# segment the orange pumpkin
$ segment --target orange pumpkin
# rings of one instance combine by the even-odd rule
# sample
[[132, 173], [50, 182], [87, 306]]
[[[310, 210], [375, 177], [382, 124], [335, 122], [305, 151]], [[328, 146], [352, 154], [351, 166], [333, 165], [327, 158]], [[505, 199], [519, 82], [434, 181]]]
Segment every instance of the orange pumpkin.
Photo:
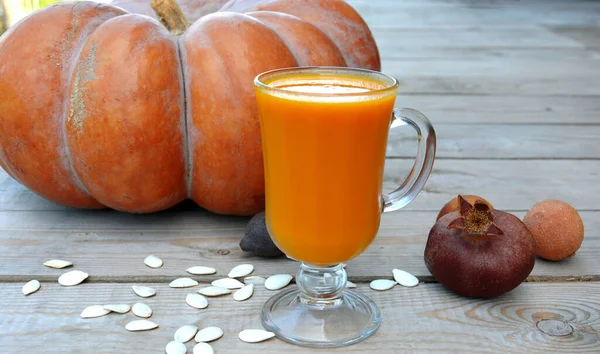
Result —
[[[0, 165], [14, 178], [40, 195], [57, 203], [80, 208], [101, 208], [105, 206], [128, 212], [144, 213], [166, 209], [189, 197], [202, 207], [217, 213], [251, 216], [264, 208], [264, 183], [259, 126], [253, 92], [253, 76], [273, 68], [313, 65], [353, 66], [379, 70], [379, 55], [371, 33], [361, 17], [342, 0], [230, 0], [195, 1], [201, 17], [180, 36], [174, 36], [156, 20], [113, 6], [84, 1], [57, 4], [36, 12], [13, 27], [0, 38]], [[171, 24], [173, 19], [166, 11], [163, 22]], [[218, 7], [219, 12], [206, 14]]]

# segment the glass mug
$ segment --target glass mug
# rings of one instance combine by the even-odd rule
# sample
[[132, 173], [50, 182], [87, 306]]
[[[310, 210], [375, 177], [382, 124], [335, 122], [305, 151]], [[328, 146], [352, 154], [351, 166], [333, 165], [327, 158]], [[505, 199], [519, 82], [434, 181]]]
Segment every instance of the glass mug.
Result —
[[[304, 67], [270, 71], [257, 76], [254, 82], [261, 129], [266, 191], [266, 220], [269, 234], [278, 247], [289, 257], [302, 262], [296, 278], [297, 287], [278, 293], [265, 303], [261, 315], [263, 326], [282, 339], [295, 344], [318, 348], [343, 346], [358, 342], [372, 335], [381, 323], [380, 311], [372, 300], [357, 292], [345, 289], [347, 278], [343, 263], [361, 254], [373, 240], [378, 231], [381, 213], [400, 209], [412, 201], [421, 190], [429, 177], [434, 161], [436, 141], [434, 129], [424, 114], [411, 109], [393, 109], [399, 84], [396, 79], [381, 73], [367, 70], [330, 67]], [[398, 189], [387, 195], [382, 195], [383, 176], [389, 128], [410, 124], [419, 136], [416, 161], [407, 179]]]

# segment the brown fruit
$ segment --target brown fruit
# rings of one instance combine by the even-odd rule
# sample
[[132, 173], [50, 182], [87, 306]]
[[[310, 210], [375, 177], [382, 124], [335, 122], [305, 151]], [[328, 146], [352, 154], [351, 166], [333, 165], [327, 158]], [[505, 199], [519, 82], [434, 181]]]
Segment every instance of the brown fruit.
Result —
[[[459, 197], [457, 196], [443, 206], [438, 215], [436, 221], [440, 219], [443, 216], [449, 213], [459, 210], [460, 206], [459, 201]], [[476, 195], [463, 195], [462, 197], [471, 204], [474, 204], [478, 200], [482, 201], [485, 204], [491, 209], [493, 209], [492, 204], [485, 199]]]
[[574, 255], [581, 245], [584, 237], [584, 226], [581, 218], [575, 208], [564, 202], [557, 200], [545, 200], [534, 205], [527, 213], [524, 218], [524, 222], [534, 237], [536, 244], [536, 253], [538, 257], [554, 261], [559, 261]]
[[464, 296], [488, 298], [500, 295], [513, 289], [523, 282], [532, 270], [535, 262], [535, 244], [531, 234], [523, 222], [514, 215], [489, 208], [487, 204], [477, 201], [473, 206], [459, 195], [460, 210], [447, 214], [438, 220], [430, 232], [425, 251], [425, 264], [436, 280], [451, 290]]

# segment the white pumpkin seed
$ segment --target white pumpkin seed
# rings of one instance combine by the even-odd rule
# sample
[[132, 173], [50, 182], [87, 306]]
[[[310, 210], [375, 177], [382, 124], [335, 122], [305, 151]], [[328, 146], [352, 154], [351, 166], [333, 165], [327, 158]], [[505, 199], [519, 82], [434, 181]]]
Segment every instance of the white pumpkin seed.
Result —
[[211, 267], [201, 266], [195, 266], [187, 269], [186, 271], [191, 274], [196, 275], [208, 275], [216, 273], [216, 269]]
[[107, 304], [102, 306], [104, 307], [104, 308], [112, 312], [115, 312], [120, 314], [124, 314], [130, 311], [132, 307], [126, 304]]
[[86, 273], [78, 270], [74, 270], [63, 274], [58, 278], [58, 283], [63, 286], [74, 286], [79, 284], [89, 277], [87, 276], [90, 276]]
[[395, 281], [399, 284], [406, 287], [413, 287], [418, 285], [419, 284], [419, 280], [413, 275], [405, 271], [398, 269], [393, 269], [393, 276]]
[[224, 278], [213, 281], [211, 284], [213, 286], [229, 289], [237, 289], [242, 288], [245, 284], [242, 283], [236, 279], [228, 278]]
[[186, 295], [186, 303], [190, 306], [199, 309], [203, 309], [208, 307], [208, 301], [204, 296], [200, 294], [191, 293]]
[[275, 335], [274, 333], [259, 329], [248, 329], [240, 332], [239, 335], [239, 339], [245, 342], [250, 343], [256, 343], [264, 341], [274, 337]]
[[71, 262], [63, 260], [55, 259], [51, 259], [53, 260], [49, 260], [43, 263], [44, 266], [51, 268], [60, 269], [68, 267], [73, 265]]
[[253, 284], [250, 284], [246, 285], [242, 288], [236, 291], [233, 295], [234, 300], [239, 301], [243, 301], [249, 299], [253, 294], [254, 286]]
[[144, 298], [151, 297], [155, 295], [156, 295], [156, 290], [150, 287], [144, 286], [139, 286], [136, 285], [132, 286], [133, 291], [139, 296]]
[[223, 330], [218, 327], [206, 327], [199, 331], [198, 332], [195, 337], [195, 341], [198, 342], [210, 342], [218, 339], [222, 337], [223, 335]]
[[396, 285], [396, 282], [392, 280], [386, 279], [377, 279], [379, 280], [374, 280], [370, 283], [370, 287], [374, 290], [383, 291], [391, 289], [392, 287]]
[[271, 290], [278, 290], [283, 288], [288, 285], [291, 281], [292, 280], [292, 276], [288, 274], [276, 274], [278, 275], [273, 275], [266, 279], [265, 283], [264, 284], [266, 289]]
[[172, 288], [183, 288], [197, 286], [198, 282], [190, 278], [179, 278], [174, 280], [168, 285]]
[[26, 296], [31, 294], [39, 290], [41, 286], [40, 282], [37, 280], [32, 280], [28, 282], [22, 287], [22, 293]]
[[346, 284], [346, 288], [357, 288], [357, 285], [354, 283], [350, 281], [347, 281]]
[[246, 284], [263, 285], [265, 281], [265, 277], [255, 276], [244, 277], [244, 283]]
[[241, 264], [237, 266], [236, 266], [229, 272], [228, 277], [231, 278], [236, 278], [248, 276], [250, 274], [254, 271], [254, 266], [251, 264]]
[[198, 293], [206, 296], [213, 297], [229, 294], [231, 294], [232, 291], [228, 289], [220, 287], [210, 286], [211, 287], [206, 287], [198, 290]]
[[175, 334], [174, 335], [174, 340], [178, 342], [185, 343], [189, 342], [190, 340], [194, 338], [194, 337], [198, 331], [198, 327], [194, 325], [185, 325], [176, 330]]
[[93, 305], [86, 308], [81, 312], [80, 316], [83, 318], [91, 318], [100, 317], [108, 314], [112, 311], [111, 310], [106, 309], [101, 305]]
[[158, 325], [153, 322], [149, 320], [135, 320], [126, 324], [126, 330], [131, 331], [144, 331], [153, 329], [158, 327]]
[[171, 341], [166, 345], [165, 350], [166, 354], [183, 354], [187, 353], [187, 349], [185, 345], [183, 343], [175, 341]]
[[133, 314], [138, 317], [144, 318], [148, 318], [151, 317], [153, 312], [151, 308], [147, 305], [143, 303], [137, 303], [133, 305], [132, 310]]
[[151, 268], [159, 268], [163, 266], [163, 260], [158, 257], [154, 255], [148, 255], [144, 260], [144, 264]]
[[214, 354], [214, 350], [213, 349], [210, 345], [206, 343], [200, 342], [201, 343], [197, 343], [193, 348], [193, 354]]

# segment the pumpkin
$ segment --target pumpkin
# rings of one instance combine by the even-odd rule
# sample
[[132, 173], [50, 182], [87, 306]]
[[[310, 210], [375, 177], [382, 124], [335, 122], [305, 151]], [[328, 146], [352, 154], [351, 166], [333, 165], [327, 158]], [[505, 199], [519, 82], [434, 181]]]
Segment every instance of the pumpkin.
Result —
[[[229, 0], [177, 0], [177, 3], [190, 24], [206, 15], [216, 12], [224, 6]], [[150, 0], [113, 0], [109, 4], [120, 7], [132, 13], [136, 13], [141, 14], [158, 19], [156, 12], [150, 5]]]
[[[340, 0], [203, 0], [183, 2], [188, 10], [193, 3], [198, 20], [189, 27], [174, 0], [154, 0], [153, 5], [171, 31], [150, 17], [130, 13], [120, 7], [87, 1], [59, 3], [36, 12], [14, 26], [0, 38], [0, 165], [11, 176], [38, 194], [54, 202], [72, 207], [93, 209], [107, 207], [127, 212], [144, 213], [166, 209], [188, 198], [210, 211], [223, 214], [252, 215], [264, 209], [264, 181], [260, 133], [252, 79], [259, 73], [276, 68], [315, 65], [350, 66], [380, 70], [378, 50], [367, 25], [349, 5]], [[148, 9], [131, 0], [118, 2], [123, 7], [142, 12]]]

